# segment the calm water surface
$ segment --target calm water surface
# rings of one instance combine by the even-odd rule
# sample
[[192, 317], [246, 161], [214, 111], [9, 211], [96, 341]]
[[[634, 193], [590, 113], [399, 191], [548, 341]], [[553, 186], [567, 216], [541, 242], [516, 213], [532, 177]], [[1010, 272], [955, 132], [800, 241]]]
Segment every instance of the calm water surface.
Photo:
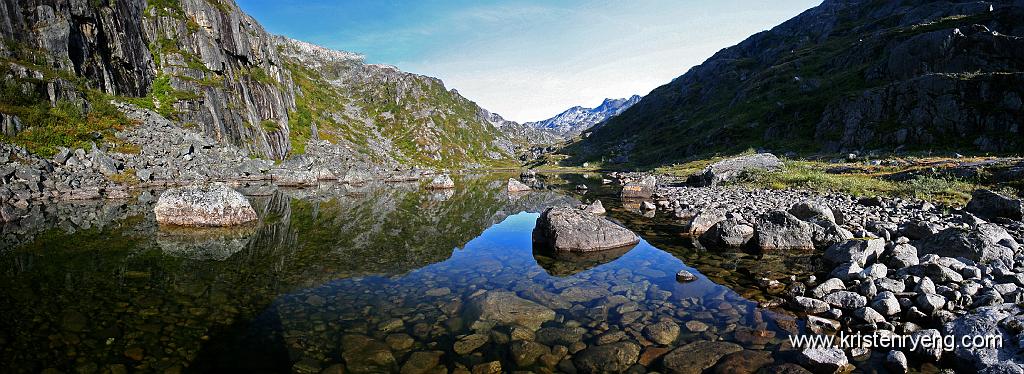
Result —
[[[668, 217], [645, 217], [634, 204], [623, 204], [614, 197], [616, 189], [580, 175], [545, 176], [535, 192], [511, 196], [504, 190], [504, 175], [462, 176], [455, 191], [426, 192], [416, 183], [359, 187], [333, 186], [301, 190], [278, 190], [268, 186], [244, 188], [260, 214], [260, 224], [246, 228], [202, 231], [160, 228], [153, 221], [151, 194], [126, 202], [86, 202], [49, 206], [16, 225], [4, 226], [0, 258], [0, 365], [12, 372], [39, 372], [49, 368], [65, 372], [316, 372], [343, 363], [348, 371], [397, 371], [418, 351], [430, 351], [440, 364], [432, 372], [445, 372], [497, 360], [505, 370], [558, 371], [566, 362], [539, 362], [518, 367], [510, 352], [510, 340], [523, 332], [500, 326], [486, 333], [471, 353], [457, 354], [452, 346], [472, 332], [464, 307], [470, 295], [507, 290], [557, 311], [557, 317], [542, 327], [562, 334], [550, 344], [573, 349], [621, 339], [652, 345], [641, 332], [646, 325], [665, 320], [684, 326], [670, 348], [701, 340], [727, 340], [751, 350], [768, 351], [777, 363], [794, 359], [785, 337], [802, 329], [798, 319], [783, 311], [758, 308], [758, 302], [772, 298], [756, 281], [814, 272], [814, 264], [802, 257], [756, 257], [742, 253], [709, 253], [686, 245], [679, 226]], [[632, 249], [583, 258], [556, 258], [532, 251], [531, 234], [539, 211], [550, 205], [588, 202], [600, 197], [612, 216], [646, 239]], [[673, 275], [683, 268], [700, 276], [694, 283], [678, 283]], [[592, 188], [585, 194], [568, 189], [583, 182]]]

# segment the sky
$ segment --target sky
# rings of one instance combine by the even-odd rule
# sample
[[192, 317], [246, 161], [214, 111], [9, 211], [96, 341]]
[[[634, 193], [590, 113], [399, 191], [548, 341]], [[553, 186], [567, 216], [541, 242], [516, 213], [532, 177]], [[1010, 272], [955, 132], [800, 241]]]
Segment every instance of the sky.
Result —
[[542, 0], [508, 1], [478, 0], [306, 0], [236, 0], [239, 6], [271, 32], [335, 49], [363, 54], [369, 63], [391, 64], [405, 71], [436, 77], [486, 109], [518, 122], [547, 119], [573, 106], [595, 107], [604, 99], [644, 95], [699, 64], [719, 50], [735, 44], [760, 31], [764, 31], [820, 3], [821, 0], [577, 0], [572, 1]]

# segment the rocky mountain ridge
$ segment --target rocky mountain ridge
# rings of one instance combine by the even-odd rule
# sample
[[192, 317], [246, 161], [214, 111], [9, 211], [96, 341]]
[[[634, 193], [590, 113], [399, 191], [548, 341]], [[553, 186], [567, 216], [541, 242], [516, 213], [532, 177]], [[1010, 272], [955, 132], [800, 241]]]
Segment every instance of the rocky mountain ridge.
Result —
[[577, 163], [602, 159], [633, 165], [658, 165], [715, 153], [757, 148], [809, 153], [862, 150], [910, 151], [951, 150], [962, 152], [1019, 153], [1023, 148], [1021, 124], [1024, 113], [1019, 89], [1024, 70], [1024, 22], [1024, 5], [1019, 1], [850, 1], [828, 0], [788, 21], [719, 52], [700, 65], [649, 94], [626, 113], [616, 117], [569, 150]]
[[445, 88], [441, 80], [402, 72], [394, 67], [366, 64], [358, 54], [331, 50], [272, 35], [229, 0], [142, 0], [57, 3], [18, 0], [0, 3], [0, 75], [5, 76], [0, 111], [4, 140], [50, 156], [62, 147], [85, 148], [93, 141], [103, 148], [116, 146], [115, 131], [131, 124], [106, 104], [111, 99], [130, 103], [154, 111], [218, 142], [237, 146], [251, 156], [279, 160], [303, 154], [307, 142], [324, 140], [355, 157], [370, 160], [385, 166], [470, 166], [510, 159], [521, 139], [513, 139], [494, 127], [478, 105]]
[[597, 125], [625, 111], [638, 102], [642, 97], [638, 95], [634, 95], [628, 98], [612, 99], [605, 99], [599, 106], [592, 108], [587, 108], [580, 106], [575, 106], [551, 118], [541, 121], [524, 123], [526, 126], [535, 128], [544, 132], [552, 133], [563, 139], [568, 139], [579, 135]]

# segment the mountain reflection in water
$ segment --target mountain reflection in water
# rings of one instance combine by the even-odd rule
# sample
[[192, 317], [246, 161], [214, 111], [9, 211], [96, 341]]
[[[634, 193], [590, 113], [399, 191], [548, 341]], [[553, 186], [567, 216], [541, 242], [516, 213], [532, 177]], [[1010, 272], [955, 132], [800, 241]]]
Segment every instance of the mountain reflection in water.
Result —
[[[614, 338], [643, 340], [642, 327], [657, 320], [700, 321], [709, 328], [700, 331], [684, 329], [673, 347], [697, 340], [727, 339], [750, 349], [774, 351], [796, 325], [792, 317], [762, 310], [733, 290], [702, 276], [694, 283], [679, 284], [673, 277], [680, 268], [699, 273], [678, 259], [692, 252], [684, 249], [665, 252], [644, 241], [635, 247], [593, 258], [566, 258], [533, 252], [530, 235], [539, 210], [552, 205], [577, 205], [600, 192], [599, 180], [589, 196], [544, 189], [510, 196], [504, 189], [505, 174], [457, 178], [457, 189], [442, 194], [422, 190], [417, 182], [357, 187], [334, 185], [302, 190], [248, 189], [261, 220], [257, 226], [234, 230], [199, 232], [158, 227], [152, 215], [152, 194], [145, 194], [137, 201], [80, 202], [47, 206], [20, 224], [4, 226], [0, 260], [0, 364], [17, 372], [38, 372], [51, 367], [64, 371], [100, 372], [185, 370], [205, 372], [242, 369], [258, 372], [315, 371], [345, 361], [349, 371], [378, 367], [359, 364], [345, 350], [383, 349], [395, 361], [379, 369], [396, 370], [416, 351], [432, 351], [449, 370], [495, 359], [514, 369], [509, 357], [510, 330], [498, 328], [471, 354], [455, 354], [453, 343], [471, 332], [462, 311], [466, 297], [490, 290], [508, 290], [556, 311], [558, 317], [544, 328], [584, 328], [578, 339], [583, 345]], [[576, 186], [579, 176], [565, 176], [566, 180], [551, 178], [548, 185]], [[612, 202], [615, 217], [633, 228], [630, 215]], [[645, 239], [671, 240], [661, 235], [647, 236], [642, 225], [638, 230]]]

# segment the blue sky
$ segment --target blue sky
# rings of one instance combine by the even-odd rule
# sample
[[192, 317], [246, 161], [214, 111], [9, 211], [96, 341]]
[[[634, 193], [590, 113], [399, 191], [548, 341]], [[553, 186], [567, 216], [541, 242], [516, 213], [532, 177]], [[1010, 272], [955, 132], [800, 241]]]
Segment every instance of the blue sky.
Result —
[[642, 0], [614, 1], [596, 0], [554, 1], [420, 0], [416, 1], [360, 0], [327, 1], [237, 0], [240, 7], [261, 22], [271, 32], [336, 49], [364, 54], [368, 62], [395, 65], [403, 70], [441, 78], [447, 85], [487, 109], [519, 122], [546, 119], [574, 105], [597, 106], [603, 98], [644, 94], [682, 74], [720, 50], [818, 5], [821, 0]]

